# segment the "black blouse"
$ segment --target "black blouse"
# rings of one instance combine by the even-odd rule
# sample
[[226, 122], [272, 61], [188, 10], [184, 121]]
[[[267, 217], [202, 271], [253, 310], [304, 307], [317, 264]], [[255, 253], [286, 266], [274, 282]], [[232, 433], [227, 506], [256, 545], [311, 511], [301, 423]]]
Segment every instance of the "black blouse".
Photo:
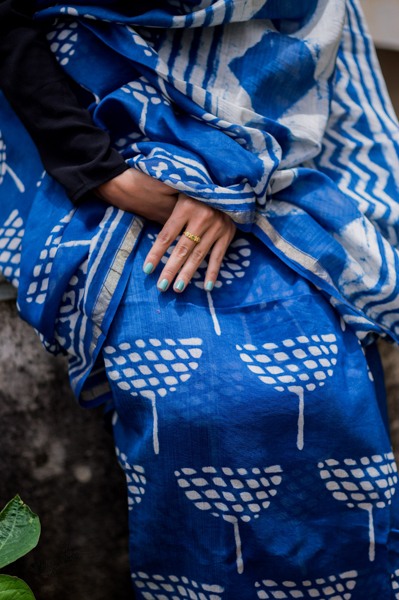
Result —
[[63, 185], [72, 201], [76, 203], [82, 200], [85, 193], [118, 175], [128, 168], [119, 153], [110, 147], [110, 140], [108, 134], [93, 124], [89, 112], [80, 105], [67, 77], [53, 55], [40, 28], [32, 19], [32, 1], [14, 0], [0, 0], [0, 87], [30, 134], [37, 147], [46, 170]]

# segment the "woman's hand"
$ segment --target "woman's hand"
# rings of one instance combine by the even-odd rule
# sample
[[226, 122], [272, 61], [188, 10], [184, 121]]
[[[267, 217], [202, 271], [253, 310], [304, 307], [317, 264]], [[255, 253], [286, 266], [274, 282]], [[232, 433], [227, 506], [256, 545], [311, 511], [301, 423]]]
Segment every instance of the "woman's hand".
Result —
[[174, 280], [173, 289], [177, 292], [182, 292], [189, 282], [203, 260], [209, 253], [208, 266], [205, 281], [205, 290], [211, 291], [216, 281], [224, 255], [235, 234], [236, 228], [233, 222], [229, 216], [183, 194], [179, 194], [178, 199], [171, 215], [158, 235], [156, 240], [144, 263], [144, 272], [148, 274], [154, 270], [168, 249], [182, 232], [187, 231], [201, 238], [198, 244], [182, 234], [159, 276], [157, 287], [164, 292]]
[[178, 192], [169, 186], [135, 169], [131, 168], [98, 187], [95, 191], [100, 197], [116, 207], [154, 221], [163, 225], [169, 218], [177, 202]]
[[96, 191], [99, 196], [114, 206], [164, 225], [144, 263], [144, 270], [148, 275], [155, 269], [163, 256], [184, 229], [201, 238], [199, 243], [194, 242], [183, 234], [167, 261], [158, 280], [158, 288], [164, 292], [175, 279], [174, 289], [177, 293], [183, 291], [205, 257], [210, 253], [205, 282], [205, 290], [211, 291], [217, 279], [221, 263], [228, 247], [235, 234], [236, 229], [234, 223], [227, 215], [183, 194], [179, 194], [176, 190], [157, 180], [135, 169], [130, 169], [98, 187]]

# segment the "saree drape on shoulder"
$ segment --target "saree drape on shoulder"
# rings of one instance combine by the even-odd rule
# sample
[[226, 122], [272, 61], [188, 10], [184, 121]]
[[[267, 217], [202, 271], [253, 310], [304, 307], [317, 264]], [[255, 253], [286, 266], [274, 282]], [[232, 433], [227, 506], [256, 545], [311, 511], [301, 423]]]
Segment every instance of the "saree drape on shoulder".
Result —
[[[117, 413], [114, 420], [119, 456], [127, 474], [131, 506], [139, 504], [145, 492], [148, 505], [132, 529], [132, 556], [143, 555], [132, 570], [136, 590], [145, 598], [334, 598], [368, 600], [394, 597], [399, 572], [394, 505], [397, 476], [381, 409], [381, 389], [370, 382], [376, 365], [361, 351], [379, 335], [399, 341], [398, 261], [399, 257], [399, 130], [357, 0], [236, 0], [149, 1], [145, 3], [96, 1], [59, 4], [38, 0], [36, 17], [48, 31], [49, 46], [69, 75], [92, 96], [92, 120], [110, 133], [113, 143], [130, 165], [232, 216], [240, 231], [224, 263], [215, 296], [202, 292], [199, 278], [185, 291], [187, 301], [161, 300], [145, 282], [138, 266], [158, 229], [93, 197], [75, 209], [62, 189], [44, 173], [33, 143], [3, 97], [0, 106], [0, 268], [17, 287], [20, 314], [36, 328], [48, 350], [68, 354], [72, 387], [83, 405], [92, 406], [114, 398]], [[198, 397], [235, 398], [239, 424], [220, 399], [220, 422], [208, 418], [205, 406], [198, 401], [197, 428], [179, 437], [177, 455], [189, 457], [186, 443], [196, 448], [195, 465], [179, 463], [173, 452], [160, 453], [161, 435], [173, 437], [192, 412], [175, 419], [178, 401], [190, 394], [189, 373], [196, 371], [207, 338], [208, 367], [198, 371], [209, 386], [195, 388]], [[282, 436], [281, 394], [299, 399], [299, 416], [294, 425], [296, 443], [290, 448], [291, 428]], [[172, 392], [163, 434], [158, 429], [157, 400]], [[330, 523], [311, 494], [316, 481], [323, 484], [325, 506], [335, 514]], [[158, 560], [176, 559], [176, 567], [157, 568], [157, 558], [147, 552], [160, 534]], [[286, 499], [265, 525], [263, 514], [278, 495]], [[208, 509], [226, 527], [226, 545], [221, 544]], [[308, 443], [304, 404], [308, 392], [313, 392]], [[258, 412], [265, 384], [274, 390], [268, 408]], [[151, 520], [176, 501], [175, 519]], [[230, 384], [211, 370], [217, 354], [220, 373], [230, 369]], [[179, 536], [174, 551], [169, 540], [189, 521], [192, 529]], [[324, 425], [323, 386], [329, 416], [337, 429]], [[162, 388], [150, 362], [158, 361], [165, 380]], [[253, 429], [257, 450], [246, 448], [244, 441]], [[281, 481], [292, 481], [291, 496], [279, 491]], [[292, 495], [301, 499], [309, 512], [293, 507]], [[243, 419], [247, 398], [258, 408]], [[148, 472], [159, 493], [149, 496]], [[172, 465], [174, 489], [165, 478]], [[232, 439], [242, 462], [231, 454]], [[200, 509], [196, 518], [190, 512], [195, 501]], [[344, 542], [334, 539], [341, 525]], [[161, 362], [172, 360], [174, 374]], [[247, 274], [253, 283], [239, 287]], [[166, 504], [158, 504], [163, 490]]]

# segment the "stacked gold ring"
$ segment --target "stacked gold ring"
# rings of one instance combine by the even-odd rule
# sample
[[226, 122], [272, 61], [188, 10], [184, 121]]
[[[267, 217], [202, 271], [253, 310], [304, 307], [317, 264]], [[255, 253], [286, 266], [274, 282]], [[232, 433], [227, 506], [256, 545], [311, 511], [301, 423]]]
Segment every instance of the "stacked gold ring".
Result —
[[200, 236], [193, 234], [187, 230], [185, 232], [184, 230], [184, 235], [192, 241], [196, 243], [196, 244], [200, 242], [201, 239]]

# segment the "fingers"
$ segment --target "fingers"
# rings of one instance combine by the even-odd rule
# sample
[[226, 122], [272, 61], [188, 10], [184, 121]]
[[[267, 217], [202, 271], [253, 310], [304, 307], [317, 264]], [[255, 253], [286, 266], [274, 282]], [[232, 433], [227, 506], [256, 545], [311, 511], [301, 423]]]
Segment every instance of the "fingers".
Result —
[[212, 291], [218, 276], [221, 264], [233, 237], [235, 233], [230, 228], [219, 237], [217, 227], [205, 233], [202, 238], [200, 243], [195, 247], [181, 269], [174, 285], [174, 290], [180, 292], [184, 290], [205, 258], [209, 253], [208, 264], [204, 285], [205, 291]]
[[210, 254], [204, 285], [205, 291], [212, 291], [217, 279], [223, 259], [229, 246], [235, 235], [235, 226], [234, 230], [219, 239], [214, 245]]
[[210, 292], [216, 281], [223, 258], [235, 232], [235, 226], [229, 217], [199, 202], [184, 196], [180, 196], [175, 208], [165, 225], [158, 235], [157, 239], [146, 258], [144, 265], [144, 272], [148, 274], [152, 272], [169, 249], [183, 229], [201, 238], [198, 243], [186, 236], [182, 235], [170, 255], [158, 279], [157, 287], [161, 291], [166, 291], [173, 282], [173, 289], [177, 292], [181, 292], [186, 288], [192, 277], [208, 254], [210, 253], [205, 283], [205, 289]]
[[[188, 224], [191, 228], [191, 232], [196, 235], [201, 236], [211, 224], [212, 219], [215, 211], [209, 207], [182, 194], [180, 194], [176, 203], [174, 210], [162, 229], [159, 233], [155, 242], [145, 261], [144, 268], [145, 273], [149, 274], [154, 270], [159, 263], [161, 259], [182, 231]], [[157, 285], [163, 292], [167, 289], [177, 273], [197, 244], [186, 236], [182, 236], [169, 258]]]
[[[170, 246], [173, 244], [185, 225], [187, 218], [184, 214], [176, 213], [176, 206], [171, 215], [159, 233], [156, 240], [153, 245], [145, 260], [143, 269], [146, 274], [152, 273], [159, 263], [161, 259], [165, 254]], [[190, 241], [186, 238], [187, 242], [187, 246], [192, 246], [188, 249], [191, 250], [194, 243]], [[180, 252], [184, 255], [185, 250], [183, 247]]]
[[[200, 235], [201, 241], [197, 243], [191, 240], [184, 235], [181, 236], [159, 277], [158, 286], [160, 290], [165, 291], [169, 286], [175, 279], [174, 287], [175, 291], [180, 292], [184, 290], [188, 282], [209, 251], [212, 241], [209, 241], [209, 235], [203, 235], [202, 231], [196, 229], [196, 235]], [[192, 273], [189, 266], [194, 264], [197, 265]], [[191, 272], [190, 277], [186, 274]]]

